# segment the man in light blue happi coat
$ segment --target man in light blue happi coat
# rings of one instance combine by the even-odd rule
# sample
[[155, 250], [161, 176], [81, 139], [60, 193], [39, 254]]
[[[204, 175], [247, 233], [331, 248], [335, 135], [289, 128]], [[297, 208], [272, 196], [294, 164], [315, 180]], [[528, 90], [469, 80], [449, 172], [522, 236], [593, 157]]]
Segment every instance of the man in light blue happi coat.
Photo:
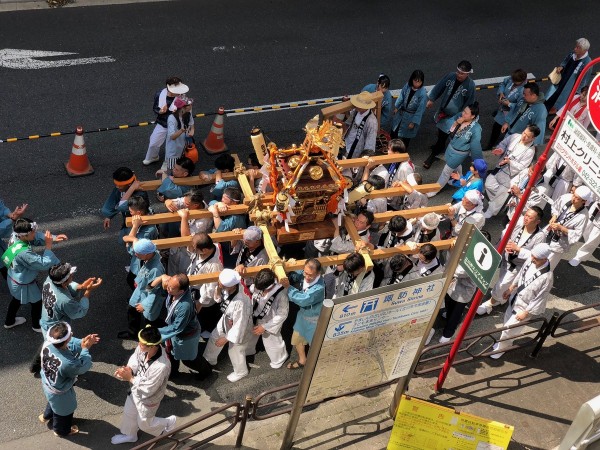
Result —
[[[37, 224], [29, 219], [20, 218], [15, 221], [13, 228], [14, 232], [12, 245], [4, 252], [2, 257], [4, 265], [8, 268], [7, 284], [12, 298], [7, 311], [4, 327], [9, 329], [25, 323], [25, 318], [16, 316], [21, 304], [31, 303], [31, 311], [32, 327], [34, 331], [41, 332], [40, 323], [42, 304], [40, 290], [36, 282], [36, 278], [39, 272], [47, 270], [54, 265], [60, 262], [51, 249], [53, 242], [66, 240], [67, 236], [62, 234], [54, 236], [48, 230], [44, 233], [37, 233]], [[32, 245], [45, 246], [44, 254], [40, 255], [31, 250]]]
[[475, 99], [475, 82], [469, 77], [473, 72], [471, 62], [464, 60], [459, 63], [455, 72], [448, 73], [446, 76], [439, 80], [429, 93], [426, 108], [428, 109], [432, 107], [434, 102], [439, 99], [440, 103], [434, 115], [434, 120], [438, 129], [438, 137], [436, 142], [431, 148], [432, 152], [422, 165], [428, 169], [434, 161], [437, 155], [445, 149], [451, 126], [454, 122], [454, 116], [462, 111], [468, 105], [472, 104]]
[[[289, 286], [288, 293], [288, 300], [296, 304], [300, 307], [294, 326], [294, 331], [291, 342], [295, 346], [298, 353], [298, 360], [291, 362], [287, 365], [288, 369], [293, 370], [300, 369], [305, 365], [307, 356], [305, 347], [311, 343], [316, 327], [325, 296], [325, 286], [323, 278], [321, 275], [322, 268], [320, 262], [314, 258], [306, 259], [306, 261], [303, 271], [299, 271], [288, 274], [289, 281], [282, 280], [282, 284], [285, 288]], [[289, 284], [298, 284], [298, 287]]]
[[42, 364], [41, 377], [43, 391], [48, 402], [44, 413], [39, 416], [40, 422], [47, 424], [48, 428], [53, 430], [55, 435], [63, 437], [78, 433], [78, 427], [72, 424], [74, 411], [77, 407], [76, 395], [73, 387], [79, 375], [86, 373], [92, 367], [92, 360], [88, 349], [98, 343], [100, 339], [97, 334], [91, 334], [81, 339], [73, 337], [70, 325], [65, 322], [59, 322], [50, 328], [46, 336], [46, 340], [41, 353]]

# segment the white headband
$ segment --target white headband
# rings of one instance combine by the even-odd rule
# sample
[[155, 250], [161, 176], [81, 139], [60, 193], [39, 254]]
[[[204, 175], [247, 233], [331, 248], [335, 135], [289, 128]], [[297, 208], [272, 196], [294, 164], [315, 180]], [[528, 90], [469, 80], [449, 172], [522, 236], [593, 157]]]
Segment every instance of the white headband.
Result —
[[62, 338], [58, 339], [56, 339], [50, 336], [50, 332], [54, 327], [54, 326], [49, 329], [46, 334], [47, 341], [51, 344], [60, 344], [66, 341], [70, 338], [72, 333], [71, 328], [71, 326], [66, 322], [58, 322], [61, 323], [65, 323], [67, 327], [67, 333]]
[[29, 231], [22, 233], [17, 233], [15, 234], [19, 237], [22, 237], [27, 236], [30, 232], [35, 231], [37, 230], [38, 226], [36, 222], [31, 222], [30, 224], [31, 228]]
[[60, 285], [66, 281], [67, 281], [70, 276], [77, 271], [77, 267], [75, 266], [71, 266], [69, 272], [65, 277], [60, 280], [56, 281], [53, 281], [54, 284], [59, 285]]

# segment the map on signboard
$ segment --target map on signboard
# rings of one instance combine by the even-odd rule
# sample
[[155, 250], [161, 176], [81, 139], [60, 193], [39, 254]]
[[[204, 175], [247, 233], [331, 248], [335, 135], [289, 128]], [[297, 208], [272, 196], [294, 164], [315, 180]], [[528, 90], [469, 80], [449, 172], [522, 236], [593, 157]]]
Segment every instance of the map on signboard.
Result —
[[335, 304], [308, 393], [306, 403], [314, 402], [322, 399], [385, 382], [408, 374], [415, 358], [428, 323], [436, 308], [444, 282], [439, 276], [428, 277], [428, 282], [417, 284], [410, 282], [391, 286], [382, 293], [369, 295], [361, 294], [362, 298], [343, 302]]

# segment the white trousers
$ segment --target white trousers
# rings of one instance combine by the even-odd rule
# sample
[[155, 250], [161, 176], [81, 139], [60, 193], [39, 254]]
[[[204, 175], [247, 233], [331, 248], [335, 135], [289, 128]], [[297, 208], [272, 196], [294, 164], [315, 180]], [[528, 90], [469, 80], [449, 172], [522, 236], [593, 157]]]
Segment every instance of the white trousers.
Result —
[[[525, 327], [516, 327], [508, 330], [504, 330], [501, 334], [500, 339], [501, 342], [498, 343], [498, 350], [504, 350], [512, 346], [513, 340], [524, 331]], [[508, 304], [507, 310], [505, 314], [504, 321], [504, 326], [508, 326], [520, 323], [516, 318], [516, 314], [512, 314], [513, 308]]]
[[600, 243], [600, 229], [588, 221], [588, 223], [583, 233], [584, 238], [585, 242], [578, 250], [574, 259], [578, 259], [580, 261], [584, 261], [588, 260], [592, 253], [597, 248]]
[[453, 172], [457, 172], [461, 177], [462, 175], [462, 166], [460, 165], [456, 168], [454, 169], [449, 166], [446, 164], [443, 169], [437, 181], [437, 182], [441, 187], [443, 189], [450, 179], [450, 177]]
[[562, 195], [569, 193], [572, 183], [571, 181], [566, 181], [561, 178], [560, 178], [556, 180], [555, 186], [551, 197], [553, 201], [557, 201]]
[[509, 195], [510, 183], [510, 177], [503, 172], [499, 172], [495, 175], [491, 174], [486, 177], [485, 184], [485, 190], [489, 200], [487, 212], [490, 215], [496, 215], [501, 209]]
[[150, 137], [148, 150], [145, 159], [150, 160], [157, 158], [159, 155], [161, 145], [165, 144], [168, 129], [159, 124], [156, 124], [154, 129]]
[[548, 259], [550, 266], [551, 270], [554, 271], [558, 263], [560, 262], [564, 255], [564, 253], [560, 253], [552, 252], [549, 257]]
[[270, 360], [270, 366], [275, 369], [280, 368], [287, 359], [288, 355], [285, 343], [280, 333], [274, 334], [265, 331], [261, 336], [252, 334], [246, 348], [247, 355], [253, 355], [256, 351], [256, 345], [260, 337], [262, 337], [265, 350]]
[[165, 429], [168, 424], [167, 419], [155, 417], [158, 406], [150, 408], [144, 408], [144, 411], [140, 412], [137, 409], [130, 395], [128, 395], [126, 401], [121, 421], [120, 432], [126, 435], [137, 435], [138, 430], [141, 430], [153, 436], [159, 436]]
[[506, 302], [503, 298], [503, 294], [508, 288], [514, 280], [519, 270], [517, 269], [513, 271], [508, 270], [508, 266], [503, 264], [500, 270], [498, 280], [495, 285], [491, 293], [491, 296], [495, 302], [502, 304]]
[[[240, 344], [236, 344], [229, 342], [228, 347], [228, 354], [233, 367], [234, 373], [238, 376], [244, 376], [248, 374], [248, 370], [246, 362], [246, 354], [247, 342]], [[217, 347], [215, 343], [218, 338], [220, 337], [216, 329], [211, 334], [211, 336], [206, 346], [203, 356], [211, 365], [217, 365], [218, 357], [224, 347]]]

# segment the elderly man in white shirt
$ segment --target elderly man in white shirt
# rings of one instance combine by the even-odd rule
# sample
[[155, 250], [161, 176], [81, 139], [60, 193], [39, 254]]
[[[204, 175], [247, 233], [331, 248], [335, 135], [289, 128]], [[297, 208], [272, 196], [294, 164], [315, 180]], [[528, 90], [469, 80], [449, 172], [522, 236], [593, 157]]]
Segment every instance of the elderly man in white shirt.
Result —
[[[504, 299], [509, 302], [504, 318], [504, 327], [514, 325], [533, 317], [543, 314], [545, 310], [548, 296], [553, 285], [553, 275], [548, 258], [552, 253], [548, 244], [540, 243], [533, 247], [530, 258], [523, 266], [515, 279], [503, 294]], [[489, 356], [494, 359], [499, 359], [505, 353], [501, 350], [507, 349], [512, 345], [513, 339], [522, 333], [524, 327], [515, 327], [502, 332], [499, 341], [492, 347], [496, 353]]]
[[484, 215], [487, 220], [498, 213], [508, 197], [511, 184], [511, 179], [518, 175], [522, 170], [529, 167], [535, 155], [535, 147], [534, 143], [535, 139], [540, 133], [540, 129], [535, 125], [528, 125], [524, 131], [520, 134], [507, 135], [492, 152], [495, 155], [500, 157], [499, 161], [496, 166], [486, 178], [485, 183], [485, 188], [489, 201], [487, 210]]
[[233, 269], [225, 269], [219, 274], [218, 288], [215, 292], [215, 299], [220, 305], [223, 314], [216, 327], [213, 331], [205, 349], [203, 356], [213, 366], [217, 364], [217, 359], [224, 346], [228, 343], [228, 352], [234, 371], [228, 375], [227, 379], [232, 382], [236, 382], [249, 374], [246, 362], [246, 349], [251, 337], [252, 325], [252, 306], [251, 299], [246, 295], [241, 287], [241, 275]]
[[546, 234], [546, 242], [549, 243], [552, 253], [549, 258], [550, 264], [553, 270], [562, 258], [564, 254], [568, 252], [572, 245], [579, 241], [582, 235], [588, 220], [587, 215], [586, 204], [592, 201], [593, 196], [589, 188], [585, 186], [580, 186], [571, 194], [566, 194], [560, 197], [552, 206], [552, 218], [550, 219], [548, 227], [544, 230]]

